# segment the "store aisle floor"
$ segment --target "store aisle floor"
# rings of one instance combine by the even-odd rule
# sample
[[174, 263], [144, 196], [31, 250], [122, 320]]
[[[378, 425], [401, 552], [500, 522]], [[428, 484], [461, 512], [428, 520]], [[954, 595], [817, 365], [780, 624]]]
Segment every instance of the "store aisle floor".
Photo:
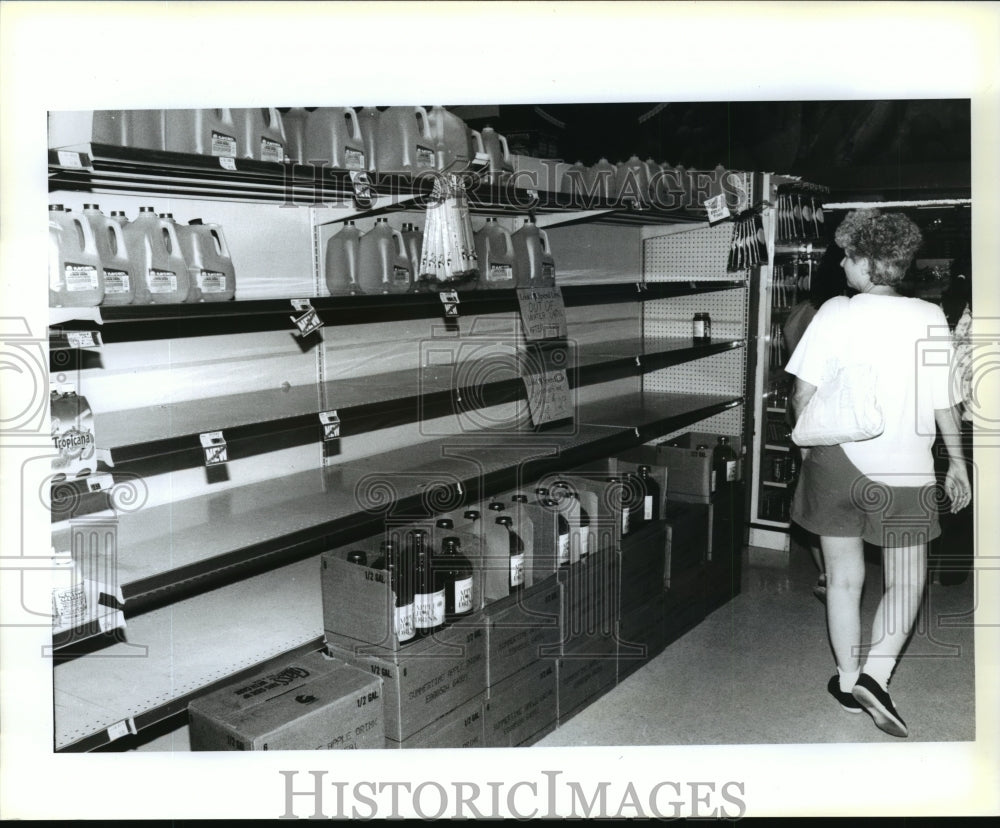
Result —
[[[669, 647], [664, 652], [541, 741], [540, 746], [619, 745], [754, 744], [903, 741], [879, 731], [867, 714], [848, 714], [826, 693], [826, 684], [835, 669], [826, 638], [824, 608], [812, 593], [816, 573], [806, 551], [792, 552], [791, 561], [772, 566], [744, 564], [743, 592]], [[975, 740], [973, 627], [974, 586], [972, 577], [956, 587], [930, 584], [917, 628], [890, 685], [894, 702], [910, 728], [909, 741], [964, 741]], [[869, 560], [863, 602], [863, 629], [868, 627], [881, 590], [881, 567]]]

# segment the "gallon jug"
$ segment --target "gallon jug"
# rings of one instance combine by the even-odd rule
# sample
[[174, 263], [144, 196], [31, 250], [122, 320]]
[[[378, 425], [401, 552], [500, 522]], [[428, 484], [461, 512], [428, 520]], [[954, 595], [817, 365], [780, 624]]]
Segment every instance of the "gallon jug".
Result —
[[124, 227], [124, 236], [135, 282], [135, 301], [139, 304], [172, 304], [186, 301], [190, 292], [191, 283], [173, 221], [158, 217], [152, 207], [141, 207], [137, 218]]
[[441, 106], [433, 106], [427, 114], [436, 149], [436, 165], [438, 169], [453, 172], [460, 172], [469, 168], [475, 157], [477, 151], [483, 151], [482, 138], [479, 133], [470, 130], [462, 119]]
[[649, 183], [648, 168], [638, 157], [633, 155], [628, 160], [617, 165], [614, 193], [614, 198], [619, 200], [636, 202], [638, 204], [648, 203]]
[[562, 178], [560, 189], [563, 192], [569, 193], [574, 196], [573, 205], [577, 204], [583, 193], [588, 192], [588, 183], [591, 178], [589, 168], [580, 161], [578, 161], [568, 168]]
[[283, 164], [286, 140], [280, 113], [273, 108], [263, 108], [233, 109], [232, 113], [237, 129], [238, 153], [239, 157]]
[[185, 109], [165, 111], [165, 130], [166, 150], [174, 152], [222, 157], [237, 157], [239, 148], [239, 139], [238, 128], [231, 109]]
[[234, 266], [220, 226], [216, 224], [204, 224], [201, 219], [193, 219], [186, 225], [175, 225], [192, 286], [193, 300], [209, 302], [232, 300], [235, 296], [236, 284]]
[[166, 148], [165, 135], [165, 111], [160, 109], [145, 109], [141, 110], [126, 110], [124, 114], [126, 125], [126, 145], [133, 148], [158, 150], [162, 151]]
[[48, 116], [48, 145], [50, 149], [75, 146], [89, 143], [117, 146], [127, 146], [126, 115], [125, 110], [95, 110], [91, 111], [62, 111], [50, 112]]
[[410, 268], [411, 279], [413, 280], [413, 287], [415, 288], [421, 259], [423, 243], [423, 232], [417, 225], [410, 223], [403, 223], [401, 233]]
[[377, 144], [379, 136], [379, 124], [381, 113], [376, 107], [364, 107], [357, 111], [359, 125], [362, 133], [368, 171], [378, 169], [378, 159], [376, 153]]
[[364, 139], [357, 114], [354, 109], [347, 107], [337, 108], [319, 108], [312, 112], [306, 123], [305, 140], [306, 157], [311, 161], [326, 161], [333, 169], [368, 170]]
[[416, 172], [435, 169], [437, 161], [436, 143], [431, 131], [428, 114], [422, 106], [412, 107], [390, 107], [379, 115], [376, 148], [378, 171], [383, 172]]
[[492, 181], [497, 181], [502, 174], [513, 172], [513, 164], [506, 137], [496, 132], [491, 126], [486, 125], [481, 132], [481, 138], [483, 149], [489, 160], [489, 173]]
[[89, 222], [82, 216], [74, 216], [61, 205], [49, 205], [50, 246], [49, 301], [51, 307], [92, 307], [100, 304], [104, 296], [103, 272], [94, 232]]
[[84, 204], [83, 215], [93, 230], [103, 272], [104, 290], [103, 305], [115, 305], [130, 304], [134, 301], [135, 290], [123, 232], [122, 225], [116, 218], [103, 216], [98, 204]]
[[353, 221], [348, 220], [340, 231], [331, 237], [327, 243], [325, 258], [325, 281], [331, 295], [353, 295], [360, 292], [359, 279], [359, 250], [362, 234]]
[[523, 224], [512, 236], [514, 255], [514, 287], [520, 288], [541, 286], [543, 282], [543, 249], [540, 230], [531, 218], [525, 218]]
[[601, 158], [597, 163], [590, 168], [590, 174], [588, 178], [588, 192], [594, 192], [598, 199], [611, 201], [616, 199], [616, 189], [617, 167], [605, 158]]
[[511, 236], [505, 228], [497, 222], [496, 217], [488, 217], [484, 226], [475, 235], [475, 245], [480, 271], [479, 287], [486, 289], [514, 288], [515, 253]]
[[387, 218], [381, 217], [376, 219], [375, 226], [361, 237], [359, 249], [359, 285], [362, 292], [368, 294], [391, 293], [404, 293], [409, 291], [412, 285], [411, 271], [401, 233], [390, 226]]
[[296, 164], [305, 164], [309, 159], [306, 153], [306, 144], [305, 137], [308, 118], [315, 108], [301, 108], [280, 109], [286, 140], [285, 152], [290, 161]]

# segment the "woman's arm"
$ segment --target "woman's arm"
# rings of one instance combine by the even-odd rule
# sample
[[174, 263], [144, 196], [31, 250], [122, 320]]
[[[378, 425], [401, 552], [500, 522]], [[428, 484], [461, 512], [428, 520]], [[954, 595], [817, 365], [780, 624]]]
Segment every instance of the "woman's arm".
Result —
[[949, 458], [949, 467], [945, 478], [944, 487], [951, 503], [950, 510], [953, 514], [971, 503], [971, 487], [968, 479], [961, 442], [959, 417], [957, 407], [951, 406], [943, 409], [935, 409], [935, 419]]
[[817, 386], [811, 384], [799, 378], [796, 378], [791, 401], [792, 413], [792, 421], [793, 425], [798, 419], [807, 404], [817, 389]]

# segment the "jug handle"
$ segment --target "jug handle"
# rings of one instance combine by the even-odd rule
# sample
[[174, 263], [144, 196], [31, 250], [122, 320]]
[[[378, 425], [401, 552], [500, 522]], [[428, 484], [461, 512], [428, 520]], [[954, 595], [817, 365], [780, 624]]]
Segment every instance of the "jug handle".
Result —
[[86, 251], [91, 254], [96, 254], [97, 250], [96, 239], [91, 225], [89, 221], [84, 221], [78, 218], [72, 219], [76, 225], [84, 243], [83, 245]]
[[510, 161], [510, 153], [509, 148], [506, 137], [503, 135], [498, 133], [497, 136], [502, 149], [502, 156], [504, 161]]
[[414, 107], [415, 113], [418, 117], [422, 125], [422, 138], [429, 140], [432, 138], [428, 114], [425, 108], [418, 105]]
[[211, 228], [210, 233], [218, 250], [219, 254], [227, 258], [231, 258], [227, 245], [220, 231], [216, 228]]
[[118, 254], [123, 256], [127, 255], [127, 250], [125, 241], [123, 228], [115, 220], [108, 225], [114, 236]]
[[481, 133], [475, 130], [470, 130], [470, 132], [478, 154], [485, 154], [485, 149], [483, 139]]
[[352, 137], [354, 140], [361, 141], [363, 137], [361, 131], [359, 120], [356, 111], [350, 107], [345, 107], [345, 114], [350, 122], [351, 121], [353, 125]]
[[397, 255], [404, 256], [406, 252], [404, 240], [400, 231], [393, 229], [392, 233], [397, 247]]
[[281, 114], [275, 107], [268, 107], [269, 119], [269, 124], [272, 129], [276, 127], [282, 138], [282, 140], [286, 140], [286, 136], [283, 121]]

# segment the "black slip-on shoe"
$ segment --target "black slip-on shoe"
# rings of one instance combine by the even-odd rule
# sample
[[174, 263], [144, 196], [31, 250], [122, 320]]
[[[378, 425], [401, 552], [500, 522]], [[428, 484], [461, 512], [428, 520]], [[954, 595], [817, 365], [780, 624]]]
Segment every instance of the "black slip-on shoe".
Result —
[[840, 690], [839, 677], [835, 675], [828, 681], [827, 690], [845, 711], [854, 714], [861, 713], [863, 708], [853, 696], [850, 692], [845, 692]]
[[888, 693], [868, 674], [861, 673], [852, 691], [852, 695], [872, 717], [877, 727], [887, 733], [894, 736], [904, 738], [908, 736], [908, 730], [905, 723], [895, 709]]

